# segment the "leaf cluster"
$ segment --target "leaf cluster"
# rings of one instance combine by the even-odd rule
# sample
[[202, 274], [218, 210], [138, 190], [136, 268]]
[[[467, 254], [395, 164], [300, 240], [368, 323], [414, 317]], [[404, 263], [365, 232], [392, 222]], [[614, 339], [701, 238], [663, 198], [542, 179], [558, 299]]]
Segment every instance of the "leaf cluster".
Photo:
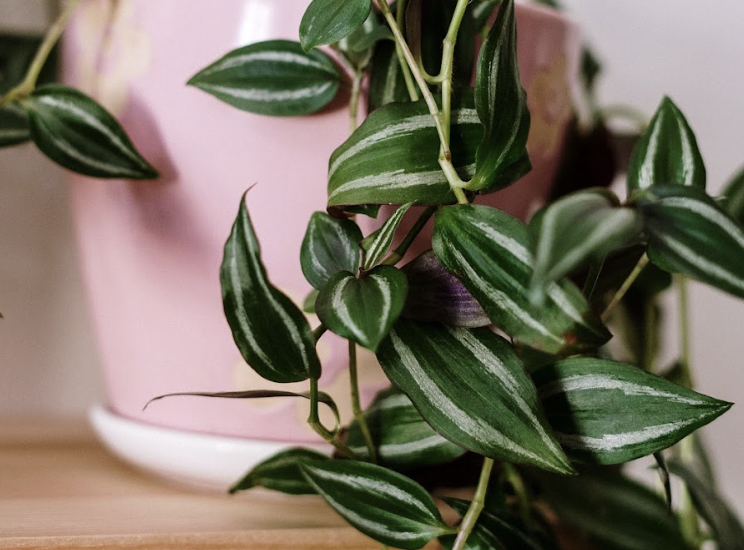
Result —
[[[385, 545], [415, 550], [435, 539], [453, 549], [560, 548], [543, 510], [546, 503], [565, 521], [607, 549], [699, 548], [707, 537], [717, 542], [719, 550], [733, 550], [742, 540], [742, 527], [715, 489], [694, 431], [723, 414], [732, 405], [692, 390], [687, 357], [666, 377], [656, 368], [656, 307], [672, 276], [694, 278], [739, 298], [744, 296], [744, 176], [735, 177], [721, 198], [708, 195], [704, 163], [690, 125], [672, 100], [665, 97], [629, 156], [624, 198], [605, 188], [621, 161], [594, 171], [578, 160], [587, 150], [606, 151], [608, 133], [601, 116], [583, 137], [575, 126], [552, 199], [526, 223], [477, 200], [517, 182], [531, 167], [526, 145], [531, 121], [516, 54], [517, 29], [514, 0], [399, 0], [394, 5], [368, 0], [312, 0], [302, 20], [298, 41], [270, 40], [237, 48], [195, 74], [187, 83], [236, 108], [259, 115], [298, 116], [321, 111], [351, 89], [351, 120], [355, 122], [362, 81], [368, 82], [369, 115], [329, 157], [327, 211], [311, 215], [299, 254], [302, 271], [312, 289], [304, 308], [316, 313], [321, 324], [313, 329], [302, 310], [269, 281], [244, 195], [225, 248], [220, 277], [225, 314], [241, 356], [262, 378], [279, 383], [309, 381], [308, 394], [252, 392], [211, 396], [248, 398], [299, 395], [310, 401], [309, 423], [338, 450], [335, 459], [302, 449], [289, 449], [253, 467], [231, 492], [259, 486], [291, 494], [319, 494], [354, 527]], [[60, 85], [10, 89], [0, 108], [0, 146], [30, 140], [59, 164], [90, 176], [134, 179], [156, 177], [111, 115], [83, 93]], [[355, 419], [346, 429], [323, 427], [316, 412], [321, 402], [336, 410], [332, 397], [317, 391], [323, 368], [315, 346], [326, 330], [348, 339]], [[466, 456], [482, 456], [483, 470], [472, 501], [446, 500], [463, 519], [457, 526], [446, 523], [430, 493], [413, 478], [422, 467], [450, 467]], [[663, 475], [673, 474], [692, 498], [678, 512], [670, 512], [671, 490], [664, 497], [622, 476], [622, 464], [654, 454]], [[365, 411], [358, 402], [356, 345], [373, 351], [391, 384]], [[430, 250], [404, 263], [406, 252], [433, 216]], [[618, 357], [609, 344], [615, 332], [634, 345], [629, 357]], [[590, 95], [600, 67], [587, 52], [585, 82]], [[378, 217], [377, 228], [365, 235], [360, 217]]]

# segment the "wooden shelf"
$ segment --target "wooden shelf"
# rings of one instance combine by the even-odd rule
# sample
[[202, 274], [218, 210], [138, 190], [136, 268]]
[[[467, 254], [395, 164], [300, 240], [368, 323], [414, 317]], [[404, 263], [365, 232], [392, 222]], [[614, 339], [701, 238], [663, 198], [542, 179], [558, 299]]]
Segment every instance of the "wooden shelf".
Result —
[[151, 478], [121, 463], [101, 447], [83, 421], [59, 421], [27, 419], [0, 419], [0, 548], [44, 549], [81, 548], [87, 549], [272, 550], [379, 550], [380, 545], [350, 529], [321, 499], [313, 497], [290, 498], [270, 493], [248, 493], [237, 495], [200, 493]]

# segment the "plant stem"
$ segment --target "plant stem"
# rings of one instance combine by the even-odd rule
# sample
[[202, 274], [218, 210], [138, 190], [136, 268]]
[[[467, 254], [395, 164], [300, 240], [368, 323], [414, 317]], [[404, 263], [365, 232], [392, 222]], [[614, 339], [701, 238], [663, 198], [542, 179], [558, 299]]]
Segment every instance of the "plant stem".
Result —
[[[686, 483], [682, 482], [680, 494], [680, 527], [683, 537], [692, 548], [699, 548], [701, 543], [704, 539], [700, 527], [699, 517], [691, 496], [690, 492]], [[690, 435], [679, 442], [678, 447], [680, 460], [684, 463], [689, 464], [694, 460], [693, 435]]]
[[674, 278], [677, 287], [678, 295], [679, 319], [680, 341], [680, 362], [682, 369], [684, 385], [691, 389], [695, 386], [691, 370], [691, 354], [690, 321], [689, 300], [687, 278], [683, 275], [675, 274]]
[[[457, 173], [452, 162], [452, 157], [449, 145], [449, 131], [450, 111], [446, 110], [444, 116], [440, 111], [435, 99], [428, 87], [424, 77], [421, 72], [400, 29], [385, 0], [378, 0], [378, 5], [390, 28], [408, 66], [423, 95], [424, 100], [432, 117], [440, 140], [440, 150], [439, 163], [459, 203], [464, 205], [469, 202], [462, 189], [466, 185]], [[461, 9], [463, 13], [469, 0], [458, 0], [455, 16], [452, 21], [448, 35], [452, 32], [456, 36], [463, 14], [457, 15]], [[452, 63], [453, 51], [446, 51], [449, 61], [443, 59], [442, 67]], [[445, 94], [450, 96], [442, 104], [449, 106], [451, 94]], [[443, 80], [443, 91], [446, 85]], [[452, 48], [454, 50], [454, 40]]]
[[616, 293], [601, 315], [601, 319], [603, 322], [607, 321], [611, 312], [619, 303], [645, 267], [649, 261], [648, 257], [645, 253], [638, 261], [634, 269], [626, 279]]
[[310, 378], [310, 413], [307, 421], [314, 431], [324, 439], [328, 443], [335, 447], [339, 452], [348, 457], [359, 460], [365, 460], [355, 453], [344, 443], [339, 440], [337, 435], [328, 430], [322, 423], [319, 416], [319, 397], [318, 380], [314, 378]]
[[582, 292], [587, 299], [592, 299], [600, 275], [604, 266], [605, 258], [602, 258], [602, 260], [592, 263], [589, 267], [588, 273], [583, 286]]
[[435, 125], [442, 144], [446, 144], [446, 136], [440, 116], [439, 109], [432, 94], [418, 69], [417, 65], [401, 31], [385, 0], [378, 0], [378, 5], [390, 28], [408, 66], [423, 95], [425, 101], [434, 120]]
[[356, 68], [352, 82], [352, 88], [350, 98], [350, 104], [349, 108], [350, 112], [350, 135], [357, 129], [359, 104], [361, 93], [361, 84], [363, 77], [363, 72]]
[[395, 265], [403, 257], [413, 241], [423, 228], [436, 210], [436, 206], [430, 206], [425, 208], [410, 230], [395, 250], [386, 257], [381, 263], [381, 265]]
[[7, 92], [4, 96], [0, 98], [0, 108], [12, 101], [25, 98], [33, 92], [40, 73], [53, 48], [59, 39], [75, 9], [81, 0], [69, 0], [64, 10], [63, 10], [47, 32], [28, 69], [24, 78], [21, 83]]
[[351, 398], [353, 415], [361, 430], [365, 441], [370, 459], [374, 463], [378, 462], [377, 451], [362, 409], [360, 399], [357, 364], [356, 344], [352, 341], [348, 339], [349, 359], [349, 369], [351, 389]]
[[[418, 92], [409, 67], [401, 47], [396, 39], [396, 54], [400, 68], [403, 75], [405, 84], [411, 101], [418, 101], [419, 97]], [[406, 0], [398, 0], [396, 7], [396, 26], [402, 35], [403, 24], [407, 2]]]
[[493, 459], [485, 457], [483, 463], [479, 480], [473, 499], [460, 525], [458, 533], [455, 541], [452, 550], [463, 550], [468, 538], [474, 527], [484, 507], [490, 478], [494, 463]]
[[323, 325], [325, 324], [320, 324], [317, 328], [313, 330], [313, 336], [316, 343], [322, 336], [327, 330], [327, 326]]
[[525, 524], [529, 524], [531, 516], [531, 499], [529, 493], [522, 477], [516, 468], [511, 463], [504, 463], [504, 479], [510, 484], [514, 491], [516, 496], [520, 517]]

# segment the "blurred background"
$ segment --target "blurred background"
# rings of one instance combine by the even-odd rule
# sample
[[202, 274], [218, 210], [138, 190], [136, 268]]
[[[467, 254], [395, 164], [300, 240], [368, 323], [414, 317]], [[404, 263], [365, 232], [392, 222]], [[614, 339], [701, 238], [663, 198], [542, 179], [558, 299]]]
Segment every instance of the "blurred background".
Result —
[[[29, 145], [0, 150], [0, 311], [5, 317], [0, 323], [0, 415], [5, 417], [60, 416], [83, 417], [91, 404], [104, 400], [94, 341], [76, 260], [75, 243], [67, 203], [66, 175]], [[738, 0], [709, 0], [704, 3], [687, 0], [626, 0], [617, 3], [604, 0], [562, 0], [567, 10], [579, 23], [605, 70], [598, 87], [601, 105], [627, 104], [650, 116], [666, 94], [684, 111], [696, 134], [707, 167], [709, 189], [715, 194], [744, 163], [744, 4]], [[739, 404], [704, 430], [723, 488], [742, 516], [744, 511], [744, 400], [744, 303], [693, 283], [691, 289], [693, 360], [699, 391]], [[57, 3], [50, 0], [1, 0], [0, 5], [0, 31], [41, 33]], [[665, 342], [665, 364], [674, 360], [678, 348], [676, 327], [670, 325]], [[673, 319], [676, 303], [670, 299], [668, 313]]]

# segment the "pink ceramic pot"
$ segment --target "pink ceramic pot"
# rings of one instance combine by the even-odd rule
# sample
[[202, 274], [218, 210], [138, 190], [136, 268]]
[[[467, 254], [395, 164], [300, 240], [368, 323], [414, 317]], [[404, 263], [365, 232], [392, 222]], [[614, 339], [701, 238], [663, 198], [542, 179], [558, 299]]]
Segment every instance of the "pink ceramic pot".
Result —
[[[117, 115], [141, 152], [163, 175], [156, 182], [100, 181], [74, 176], [71, 190], [81, 253], [108, 391], [107, 415], [145, 425], [259, 441], [310, 442], [318, 440], [306, 425], [307, 401], [300, 399], [245, 401], [174, 397], [141, 409], [151, 397], [169, 392], [238, 390], [271, 387], [243, 363], [223, 316], [218, 274], [222, 251], [243, 192], [253, 184], [247, 203], [262, 246], [263, 258], [273, 283], [299, 302], [310, 289], [299, 268], [299, 249], [309, 215], [323, 208], [328, 156], [347, 137], [348, 117], [344, 107], [303, 118], [269, 118], [241, 112], [186, 84], [192, 75], [233, 48], [269, 38], [297, 38], [298, 26], [308, 0], [118, 0], [85, 0], [65, 43], [66, 78], [98, 98]], [[579, 45], [576, 28], [561, 17], [541, 8], [518, 6], [520, 64], [532, 111], [530, 149], [535, 168], [526, 181], [497, 195], [501, 206], [523, 216], [535, 199], [542, 197], [554, 171], [570, 111], [569, 90], [577, 70]], [[324, 372], [320, 388], [337, 396], [347, 394], [346, 346], [329, 334], [320, 341]], [[385, 379], [372, 357], [367, 355], [361, 366], [368, 397]], [[282, 388], [306, 391], [305, 383]], [[243, 456], [241, 464], [248, 468], [253, 457]]]

